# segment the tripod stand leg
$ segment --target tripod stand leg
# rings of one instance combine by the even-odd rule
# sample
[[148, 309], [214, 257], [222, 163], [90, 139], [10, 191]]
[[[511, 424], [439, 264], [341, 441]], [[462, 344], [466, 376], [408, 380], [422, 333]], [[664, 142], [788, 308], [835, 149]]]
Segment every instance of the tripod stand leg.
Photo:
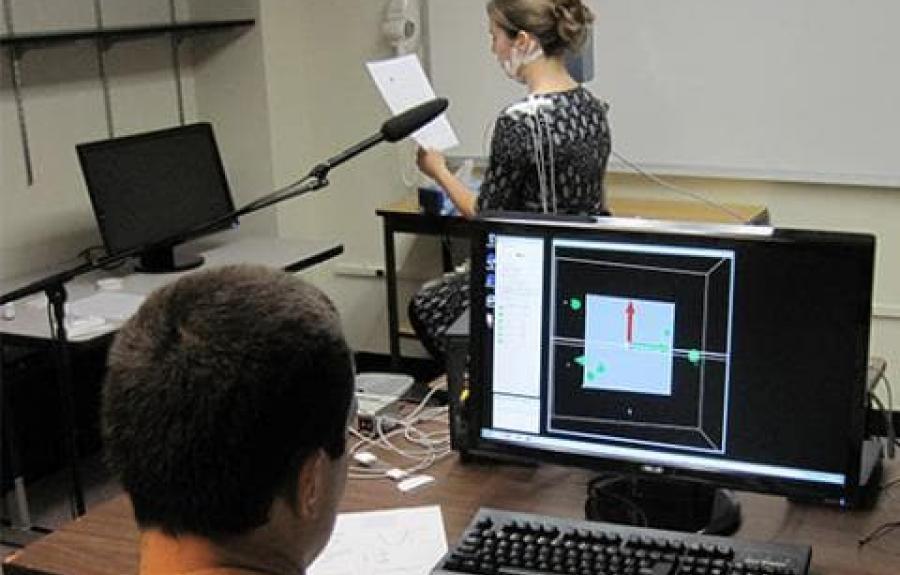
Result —
[[75, 403], [69, 349], [66, 337], [65, 318], [65, 302], [67, 295], [64, 285], [60, 284], [47, 289], [47, 294], [49, 302], [52, 307], [54, 319], [54, 356], [56, 361], [57, 377], [59, 383], [63, 424], [65, 429], [64, 434], [65, 451], [67, 456], [71, 480], [71, 506], [73, 520], [85, 514], [84, 495], [80, 475], [78, 459], [78, 433], [75, 415]]

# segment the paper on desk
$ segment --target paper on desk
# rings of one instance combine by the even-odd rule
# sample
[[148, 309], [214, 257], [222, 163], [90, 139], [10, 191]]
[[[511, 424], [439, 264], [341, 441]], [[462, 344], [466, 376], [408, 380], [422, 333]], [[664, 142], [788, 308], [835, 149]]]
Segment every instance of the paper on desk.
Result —
[[[391, 59], [366, 63], [368, 70], [386, 103], [393, 114], [398, 114], [414, 106], [435, 98], [434, 90], [425, 74], [417, 55], [411, 54]], [[444, 113], [438, 118], [411, 135], [420, 146], [443, 151], [458, 145], [459, 141]]]
[[435, 506], [391, 510], [340, 514], [337, 519], [334, 532], [325, 550], [307, 571], [308, 575], [414, 575], [427, 575], [437, 562], [448, 551], [440, 508]]
[[112, 321], [125, 321], [133, 315], [144, 301], [145, 296], [123, 292], [99, 291], [94, 294], [70, 303], [66, 312], [81, 317], [96, 316]]

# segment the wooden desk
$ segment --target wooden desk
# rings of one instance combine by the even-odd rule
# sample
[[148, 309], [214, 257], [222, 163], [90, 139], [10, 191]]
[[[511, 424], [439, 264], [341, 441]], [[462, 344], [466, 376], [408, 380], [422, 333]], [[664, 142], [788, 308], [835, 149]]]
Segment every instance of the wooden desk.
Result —
[[[527, 467], [461, 464], [455, 455], [428, 471], [437, 479], [434, 483], [407, 494], [399, 493], [394, 483], [386, 480], [350, 480], [341, 507], [341, 511], [357, 511], [436, 504], [441, 506], [447, 535], [451, 542], [456, 541], [478, 507], [487, 506], [576, 518], [582, 518], [586, 485], [591, 475], [583, 471], [553, 466]], [[900, 573], [900, 528], [860, 549], [856, 540], [883, 522], [900, 519], [900, 486], [883, 493], [877, 509], [865, 512], [845, 512], [833, 509], [792, 504], [781, 498], [741, 492], [744, 522], [736, 537], [766, 541], [772, 540], [810, 544], [814, 547], [811, 573], [851, 575]], [[118, 575], [136, 572], [138, 557], [138, 535], [128, 497], [120, 496], [18, 552], [7, 561], [5, 568], [7, 574]], [[889, 464], [885, 476], [891, 478], [900, 475], [900, 461]]]
[[[383, 220], [389, 344], [392, 369], [400, 368], [400, 338], [409, 334], [400, 332], [397, 296], [397, 278], [395, 244], [394, 237], [396, 233], [461, 237], [468, 237], [469, 229], [466, 220], [458, 216], [443, 216], [420, 213], [417, 196], [409, 196], [375, 211]], [[733, 215], [704, 203], [666, 200], [621, 198], [611, 197], [609, 201], [609, 209], [615, 217], [638, 217], [650, 219], [704, 222], [711, 223], [734, 223], [735, 219]], [[762, 206], [733, 204], [723, 204], [727, 209], [741, 216], [744, 223], [757, 224], [769, 224], [768, 210]], [[444, 251], [444, 271], [448, 271], [449, 255]]]

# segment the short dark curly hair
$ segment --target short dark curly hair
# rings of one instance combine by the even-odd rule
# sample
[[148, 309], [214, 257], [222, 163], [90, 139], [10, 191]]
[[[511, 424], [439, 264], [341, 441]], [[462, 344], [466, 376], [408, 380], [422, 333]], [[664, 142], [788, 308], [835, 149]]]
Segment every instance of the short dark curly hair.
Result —
[[120, 330], [110, 350], [103, 392], [102, 427], [107, 462], [132, 498], [137, 522], [143, 528], [158, 528], [171, 535], [192, 534], [214, 538], [242, 533], [266, 523], [273, 500], [280, 495], [293, 501], [299, 469], [306, 457], [321, 448], [334, 459], [344, 454], [348, 411], [353, 392], [353, 361], [332, 302], [315, 287], [286, 273], [258, 266], [230, 266], [188, 275], [150, 295], [135, 316]]

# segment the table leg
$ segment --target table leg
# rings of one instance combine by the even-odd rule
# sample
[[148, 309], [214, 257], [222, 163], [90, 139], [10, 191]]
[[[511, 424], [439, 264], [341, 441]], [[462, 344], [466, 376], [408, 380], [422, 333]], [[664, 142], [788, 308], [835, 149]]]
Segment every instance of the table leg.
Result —
[[385, 218], [384, 225], [385, 266], [389, 339], [391, 366], [392, 371], [400, 368], [400, 347], [397, 290], [397, 280], [396, 259], [394, 237], [394, 227]]
[[454, 271], [453, 254], [449, 236], [445, 235], [441, 235], [441, 249], [443, 272], [445, 273]]

